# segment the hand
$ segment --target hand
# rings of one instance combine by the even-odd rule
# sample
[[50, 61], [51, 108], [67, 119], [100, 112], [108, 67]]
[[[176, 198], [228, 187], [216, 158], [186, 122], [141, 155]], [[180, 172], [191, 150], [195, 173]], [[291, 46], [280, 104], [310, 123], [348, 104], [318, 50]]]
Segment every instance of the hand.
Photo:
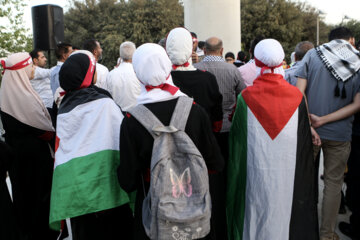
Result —
[[324, 125], [325, 122], [323, 121], [322, 117], [316, 116], [318, 115], [310, 114], [309, 115], [311, 122], [311, 126], [315, 128], [317, 128], [323, 125]]
[[321, 145], [321, 141], [320, 137], [317, 133], [313, 127], [311, 127], [312, 142], [315, 146], [319, 146]]
[[199, 61], [198, 56], [194, 50], [192, 53], [192, 62], [194, 63], [198, 63]]

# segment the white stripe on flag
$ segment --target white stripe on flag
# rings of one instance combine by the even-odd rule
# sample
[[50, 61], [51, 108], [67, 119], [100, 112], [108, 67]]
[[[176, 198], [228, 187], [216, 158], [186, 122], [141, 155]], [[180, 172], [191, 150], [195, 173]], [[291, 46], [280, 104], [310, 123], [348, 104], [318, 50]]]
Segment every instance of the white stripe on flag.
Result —
[[294, 181], [296, 161], [297, 139], [298, 119], [298, 111], [297, 109], [291, 118], [284, 128], [273, 141], [248, 107], [248, 134], [247, 139], [248, 143], [247, 160], [247, 177], [244, 226], [243, 239], [247, 239], [266, 240], [270, 239], [285, 240], [289, 238], [289, 229], [292, 205]]
[[60, 144], [55, 155], [55, 164], [54, 168], [59, 165], [65, 163], [74, 158], [80, 157], [104, 150], [119, 150], [120, 125], [123, 119], [123, 116], [119, 107], [115, 104], [113, 100], [109, 98], [104, 98], [82, 104], [67, 113], [59, 114], [57, 118], [57, 135], [60, 139]]

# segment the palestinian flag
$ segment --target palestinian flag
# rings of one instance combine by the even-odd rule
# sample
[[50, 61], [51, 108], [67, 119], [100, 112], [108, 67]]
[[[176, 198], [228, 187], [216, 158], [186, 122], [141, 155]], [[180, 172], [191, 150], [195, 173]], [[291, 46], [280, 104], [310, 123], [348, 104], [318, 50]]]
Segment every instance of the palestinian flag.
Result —
[[59, 229], [61, 220], [113, 208], [124, 204], [129, 201], [128, 196], [120, 187], [117, 178], [117, 168], [120, 162], [119, 147], [120, 127], [123, 117], [119, 108], [111, 98], [99, 93], [94, 89], [90, 87], [67, 93], [61, 105], [57, 117], [55, 165], [54, 170], [51, 196], [50, 225], [52, 229]]
[[254, 80], [254, 85], [245, 89], [238, 97], [237, 108], [234, 116], [230, 133], [230, 157], [228, 165], [227, 206], [227, 213], [229, 240], [280, 240], [293, 239], [309, 240], [318, 239], [317, 202], [317, 187], [315, 183], [315, 166], [313, 156], [312, 140], [305, 102], [300, 91], [286, 82], [280, 74], [265, 74]]

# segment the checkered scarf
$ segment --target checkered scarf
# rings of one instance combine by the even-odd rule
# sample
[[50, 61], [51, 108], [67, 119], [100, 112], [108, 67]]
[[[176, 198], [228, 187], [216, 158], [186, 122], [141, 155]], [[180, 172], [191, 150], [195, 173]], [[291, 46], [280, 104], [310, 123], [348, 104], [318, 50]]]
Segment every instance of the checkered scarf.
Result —
[[340, 81], [345, 82], [351, 78], [355, 74], [359, 71], [360, 67], [360, 54], [348, 41], [336, 39], [328, 43], [322, 45], [316, 48], [317, 53], [326, 67], [337, 80]]
[[206, 55], [202, 61], [207, 62], [220, 62], [218, 61], [222, 62], [225, 62], [224, 58], [220, 56], [208, 55]]

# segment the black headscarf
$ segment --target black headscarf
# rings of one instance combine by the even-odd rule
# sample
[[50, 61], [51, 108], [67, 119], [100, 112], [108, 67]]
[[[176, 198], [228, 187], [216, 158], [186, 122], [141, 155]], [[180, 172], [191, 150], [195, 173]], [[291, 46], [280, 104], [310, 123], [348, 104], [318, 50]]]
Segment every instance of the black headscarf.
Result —
[[96, 62], [94, 56], [88, 51], [84, 50], [80, 50], [73, 53], [63, 64], [59, 73], [59, 81], [60, 85], [66, 92], [83, 88], [89, 87], [93, 82], [94, 75], [96, 66]]

